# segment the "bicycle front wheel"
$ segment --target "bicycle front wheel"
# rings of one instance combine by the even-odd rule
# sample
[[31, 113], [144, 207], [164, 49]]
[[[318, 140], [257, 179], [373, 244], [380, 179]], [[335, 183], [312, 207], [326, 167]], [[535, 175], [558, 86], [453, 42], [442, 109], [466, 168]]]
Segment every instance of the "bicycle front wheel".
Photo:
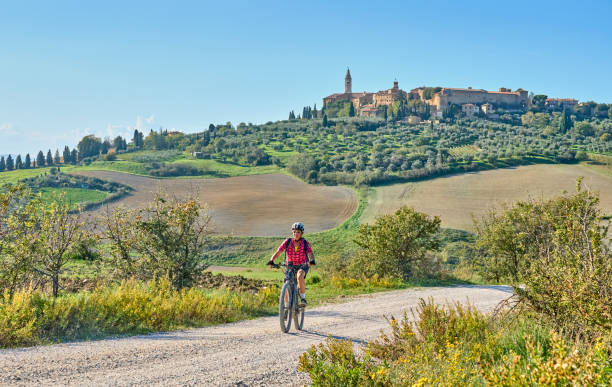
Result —
[[279, 315], [281, 331], [286, 334], [289, 331], [291, 324], [293, 304], [293, 296], [290, 282], [285, 282], [281, 289], [279, 303]]
[[293, 317], [294, 325], [296, 330], [301, 330], [303, 329], [305, 308], [300, 306], [299, 304], [298, 295], [298, 290], [294, 291], [295, 295], [294, 300], [294, 306]]

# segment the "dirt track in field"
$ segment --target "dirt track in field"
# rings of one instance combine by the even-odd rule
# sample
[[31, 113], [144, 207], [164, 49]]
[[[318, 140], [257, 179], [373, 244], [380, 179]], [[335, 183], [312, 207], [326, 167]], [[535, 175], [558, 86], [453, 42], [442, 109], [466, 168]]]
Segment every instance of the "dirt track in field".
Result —
[[292, 328], [289, 334], [281, 334], [277, 316], [212, 327], [126, 338], [0, 351], [0, 385], [105, 385], [120, 386], [135, 385], [230, 386], [285, 386], [310, 384], [309, 376], [297, 371], [299, 356], [312, 345], [322, 342], [329, 336], [361, 343], [377, 337], [381, 329], [389, 330], [384, 316], [395, 316], [399, 318], [416, 307], [420, 298], [432, 297], [436, 303], [465, 302], [468, 298], [475, 307], [485, 312], [491, 311], [500, 301], [511, 295], [510, 288], [503, 286], [460, 286], [448, 288], [420, 288], [361, 296], [342, 304], [332, 304], [306, 310], [304, 330], [297, 332]]
[[560, 195], [564, 189], [569, 193], [576, 193], [576, 177], [584, 176], [583, 185], [600, 192], [600, 207], [607, 213], [612, 213], [612, 177], [583, 165], [533, 165], [514, 168], [501, 169], [443, 177], [415, 183], [398, 184], [376, 188], [376, 194], [371, 198], [368, 207], [363, 214], [362, 222], [372, 223], [376, 216], [393, 212], [403, 205], [414, 206], [416, 210], [441, 218], [442, 226], [466, 230], [473, 230], [472, 215], [479, 217], [485, 214], [487, 210], [504, 203], [511, 203], [519, 200], [547, 198]]
[[[281, 174], [256, 175], [217, 179], [157, 179], [110, 171], [80, 171], [73, 173], [85, 176], [91, 176], [106, 180], [118, 182], [134, 188], [134, 192], [121, 200], [110, 204], [111, 208], [122, 206], [129, 208], [141, 208], [151, 201], [156, 192], [164, 192], [178, 197], [195, 196], [208, 205], [214, 228], [216, 233], [249, 236], [285, 236], [293, 222], [300, 221], [304, 223], [308, 233], [316, 232], [334, 228], [353, 214], [358, 204], [355, 193], [346, 187], [329, 187], [310, 185]], [[94, 211], [94, 215], [106, 210], [102, 208]]]

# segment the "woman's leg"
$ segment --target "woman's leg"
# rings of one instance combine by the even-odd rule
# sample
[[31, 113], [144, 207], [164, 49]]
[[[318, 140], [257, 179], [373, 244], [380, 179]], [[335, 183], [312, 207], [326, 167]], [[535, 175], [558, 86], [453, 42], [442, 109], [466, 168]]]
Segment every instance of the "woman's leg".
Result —
[[297, 274], [297, 278], [299, 290], [300, 294], [305, 294], [305, 272], [301, 269], [300, 269]]

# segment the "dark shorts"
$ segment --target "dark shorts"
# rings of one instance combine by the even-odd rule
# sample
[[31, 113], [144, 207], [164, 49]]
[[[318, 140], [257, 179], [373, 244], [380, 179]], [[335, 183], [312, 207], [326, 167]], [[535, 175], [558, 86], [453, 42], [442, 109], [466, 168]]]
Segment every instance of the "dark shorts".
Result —
[[[296, 276], [295, 278], [297, 279], [297, 273], [300, 269], [304, 271], [305, 275], [304, 277], [305, 279], [309, 269], [309, 265], [306, 263], [307, 264], [295, 265], [291, 265], [288, 269], [289, 271], [289, 269], [293, 270]], [[288, 272], [286, 272], [285, 275], [285, 280], [288, 280]]]

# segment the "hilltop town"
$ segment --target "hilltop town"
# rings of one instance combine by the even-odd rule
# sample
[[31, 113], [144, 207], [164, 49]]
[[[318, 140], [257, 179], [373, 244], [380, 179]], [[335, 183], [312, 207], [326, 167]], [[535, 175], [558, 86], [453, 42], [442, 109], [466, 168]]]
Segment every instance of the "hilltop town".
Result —
[[[496, 119], [501, 113], [518, 112], [524, 112], [531, 106], [533, 95], [521, 88], [513, 90], [501, 86], [497, 91], [490, 91], [482, 89], [464, 88], [429, 87], [417, 87], [408, 92], [400, 89], [397, 79], [393, 83], [393, 87], [375, 92], [352, 92], [352, 77], [349, 69], [347, 69], [344, 82], [344, 93], [335, 93], [323, 98], [323, 110], [345, 105], [348, 103], [352, 103], [352, 115], [366, 117], [385, 116], [389, 107], [396, 103], [411, 103], [424, 107], [425, 114], [421, 114], [420, 119], [428, 116], [432, 118], [440, 118], [447, 112], [451, 114], [461, 113], [466, 116], [481, 115]], [[568, 108], [572, 109], [579, 102], [574, 99], [545, 98], [545, 106], [553, 110]], [[411, 120], [419, 120], [418, 116], [406, 117]]]

